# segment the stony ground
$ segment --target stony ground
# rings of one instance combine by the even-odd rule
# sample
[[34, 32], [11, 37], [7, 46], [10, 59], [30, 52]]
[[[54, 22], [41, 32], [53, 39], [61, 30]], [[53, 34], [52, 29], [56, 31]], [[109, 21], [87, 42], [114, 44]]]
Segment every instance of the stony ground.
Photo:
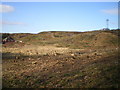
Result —
[[[119, 88], [120, 86], [119, 70], [120, 68], [119, 64], [120, 56], [118, 48], [120, 44], [119, 40], [120, 40], [119, 28], [115, 30], [104, 31], [100, 30], [88, 32], [52, 32], [54, 31], [48, 32], [43, 32], [36, 34], [25, 33], [11, 34], [2, 34], [2, 39], [3, 39], [9, 35], [14, 39], [17, 41], [15, 42], [10, 42], [3, 44], [2, 45], [2, 49], [0, 49], [0, 54], [2, 54], [2, 82], [3, 88], [46, 88], [44, 87], [51, 88]], [[21, 41], [23, 42], [18, 42]]]
[[118, 52], [118, 48], [114, 48], [94, 49], [72, 49], [59, 47], [51, 46], [42, 46], [28, 45], [23, 46], [25, 47], [21, 47], [11, 48], [3, 47], [3, 69], [3, 88], [41, 88], [45, 87], [52, 88], [62, 88], [60, 87], [67, 88], [105, 88], [112, 87], [117, 88], [119, 87], [118, 72], [118, 56], [119, 58]]

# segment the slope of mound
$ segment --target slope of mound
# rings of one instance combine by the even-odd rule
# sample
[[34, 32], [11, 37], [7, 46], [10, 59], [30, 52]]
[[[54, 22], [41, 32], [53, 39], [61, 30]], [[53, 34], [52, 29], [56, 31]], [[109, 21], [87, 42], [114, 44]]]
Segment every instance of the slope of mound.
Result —
[[12, 34], [11, 36], [16, 40], [20, 40], [24, 42], [26, 44], [44, 45], [54, 45], [58, 47], [62, 47], [77, 48], [87, 48], [104, 47], [117, 47], [119, 43], [119, 30], [113, 30], [109, 31], [98, 31], [82, 32], [62, 32], [58, 31], [60, 32], [55, 31], [47, 32], [43, 32], [36, 34], [23, 33], [19, 34]]
[[112, 33], [108, 32], [91, 32], [87, 33], [84, 33], [72, 36], [73, 37], [67, 37], [61, 40], [60, 45], [63, 46], [61, 45], [73, 48], [83, 48], [98, 47], [102, 47], [100, 46], [105, 47], [110, 46], [108, 47], [118, 46], [119, 40], [118, 41], [119, 37], [118, 36]]

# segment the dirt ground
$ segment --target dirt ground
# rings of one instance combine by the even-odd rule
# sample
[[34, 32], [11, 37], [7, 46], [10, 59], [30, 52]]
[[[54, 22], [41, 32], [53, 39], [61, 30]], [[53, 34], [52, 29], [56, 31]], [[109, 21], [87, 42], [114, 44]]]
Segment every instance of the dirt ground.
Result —
[[[2, 75], [3, 83], [3, 88], [45, 88], [43, 87], [52, 88], [87, 88], [114, 87], [118, 87], [118, 82], [116, 78], [118, 78], [117, 74], [114, 75], [114, 73], [117, 73], [116, 68], [118, 64], [118, 57], [120, 57], [116, 54], [118, 53], [118, 48], [114, 48], [96, 49], [72, 49], [59, 47], [51, 46], [46, 46], [28, 45], [23, 46], [25, 47], [21, 47], [11, 48], [3, 47], [2, 50], [3, 58], [2, 65], [3, 77]], [[109, 71], [110, 67], [113, 71]]]

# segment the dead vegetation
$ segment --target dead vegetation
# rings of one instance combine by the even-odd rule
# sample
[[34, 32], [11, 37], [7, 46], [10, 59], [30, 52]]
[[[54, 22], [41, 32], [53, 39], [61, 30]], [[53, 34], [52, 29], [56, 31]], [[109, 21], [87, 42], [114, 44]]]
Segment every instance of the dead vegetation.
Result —
[[[2, 66], [3, 72], [3, 88], [57, 88], [119, 88], [120, 79], [119, 78], [119, 73], [118, 69], [119, 69], [118, 63], [119, 59], [118, 44], [120, 42], [117, 42], [119, 36], [115, 33], [113, 34], [110, 32], [102, 32], [92, 31], [94, 32], [89, 32], [81, 34], [82, 33], [73, 33], [55, 32], [51, 32], [54, 34], [48, 33], [47, 32], [40, 34], [36, 35], [28, 34], [22, 35], [16, 34], [12, 36], [15, 38], [19, 38], [24, 42], [24, 46], [23, 44], [15, 43], [11, 46], [10, 47], [8, 42], [7, 44], [3, 45], [2, 51], [3, 59], [3, 68]], [[40, 43], [43, 41], [47, 43], [42, 44]], [[84, 45], [90, 45], [90, 47], [86, 46]], [[69, 39], [68, 36], [72, 36]], [[34, 39], [36, 39], [34, 41], [30, 41]], [[28, 39], [29, 37], [29, 41], [27, 41]], [[67, 45], [69, 44], [70, 46]]]

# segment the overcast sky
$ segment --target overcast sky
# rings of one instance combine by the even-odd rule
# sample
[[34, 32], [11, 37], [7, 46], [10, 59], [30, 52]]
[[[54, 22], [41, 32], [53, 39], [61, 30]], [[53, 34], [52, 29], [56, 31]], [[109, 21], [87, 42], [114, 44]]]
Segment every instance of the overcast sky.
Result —
[[109, 19], [109, 28], [112, 29], [118, 28], [118, 3], [116, 2], [10, 2], [5, 2], [1, 4], [0, 5], [0, 15], [2, 15], [2, 21], [0, 24], [2, 24], [3, 28], [2, 27], [2, 32], [8, 33], [37, 33], [43, 31], [83, 31], [98, 30], [106, 27], [106, 19]]

